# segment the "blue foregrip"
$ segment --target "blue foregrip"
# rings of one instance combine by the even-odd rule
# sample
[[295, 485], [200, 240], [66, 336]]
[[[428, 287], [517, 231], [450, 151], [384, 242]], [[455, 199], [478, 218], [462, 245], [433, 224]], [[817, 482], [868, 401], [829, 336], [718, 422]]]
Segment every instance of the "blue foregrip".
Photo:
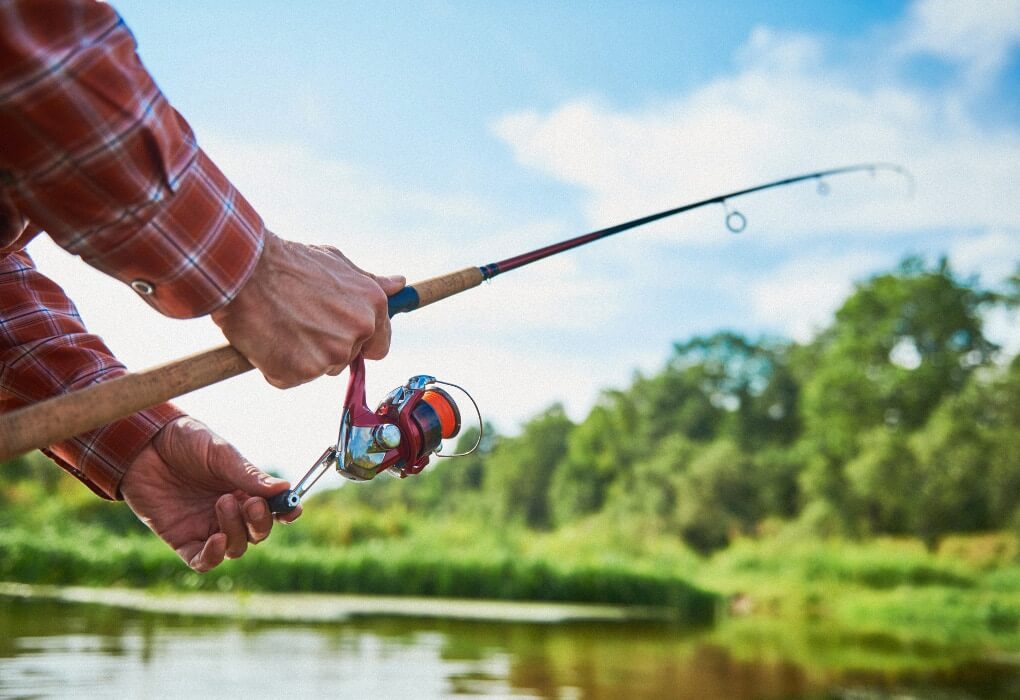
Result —
[[388, 298], [388, 314], [391, 318], [399, 313], [411, 311], [419, 307], [420, 300], [419, 295], [413, 286], [407, 286]]

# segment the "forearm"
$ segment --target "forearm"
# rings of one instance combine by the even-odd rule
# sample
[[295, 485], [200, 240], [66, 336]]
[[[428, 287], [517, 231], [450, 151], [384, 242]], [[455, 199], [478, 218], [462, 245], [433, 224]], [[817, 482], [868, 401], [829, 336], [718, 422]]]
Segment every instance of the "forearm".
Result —
[[[83, 0], [13, 1], [0, 4], [0, 192], [13, 213], [9, 220], [27, 222], [47, 232], [59, 245], [136, 290], [149, 304], [170, 317], [192, 317], [205, 314], [231, 301], [252, 274], [263, 246], [264, 228], [259, 216], [198, 146], [189, 125], [169, 104], [139, 60], [132, 35], [109, 5]], [[16, 226], [0, 227], [0, 247], [18, 248], [26, 242]]]
[[341, 371], [357, 353], [379, 360], [389, 349], [390, 331], [385, 298], [403, 287], [403, 277], [379, 278], [356, 267], [337, 250], [284, 242], [265, 253], [267, 236], [260, 217], [198, 147], [190, 127], [165, 99], [135, 54], [134, 38], [109, 6], [87, 0], [0, 0], [0, 254], [21, 248], [33, 234], [43, 229], [62, 247], [131, 287], [164, 315], [183, 318], [211, 314], [230, 342], [276, 386], [287, 387]]
[[[58, 286], [37, 271], [27, 253], [19, 252], [0, 257], [0, 412], [4, 412], [123, 374], [125, 369], [100, 338], [87, 332], [73, 304]], [[168, 421], [183, 414], [170, 404], [164, 404], [50, 447], [46, 452], [60, 465], [102, 496], [109, 498], [119, 498], [119, 484], [124, 472], [143, 448]]]

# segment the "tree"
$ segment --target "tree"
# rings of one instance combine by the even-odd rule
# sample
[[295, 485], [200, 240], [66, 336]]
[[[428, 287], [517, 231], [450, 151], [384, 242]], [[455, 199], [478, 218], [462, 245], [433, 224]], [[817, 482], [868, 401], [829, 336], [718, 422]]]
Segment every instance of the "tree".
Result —
[[770, 444], [787, 444], [796, 437], [799, 427], [797, 404], [799, 389], [786, 361], [787, 344], [773, 340], [750, 341], [741, 335], [730, 332], [721, 332], [711, 336], [699, 337], [675, 346], [673, 355], [665, 369], [653, 378], [638, 379], [630, 393], [647, 428], [647, 439], [653, 443], [669, 434], [679, 432], [694, 440], [707, 442], [723, 434], [748, 449]]
[[983, 336], [981, 311], [994, 297], [955, 277], [944, 259], [930, 269], [918, 258], [907, 258], [894, 273], [878, 275], [862, 283], [837, 312], [835, 321], [799, 358], [806, 378], [803, 394], [803, 415], [807, 432], [819, 449], [843, 462], [853, 457], [859, 446], [858, 436], [879, 425], [901, 426], [910, 431], [923, 425], [945, 395], [959, 391], [975, 368], [988, 365], [997, 347]]
[[662, 529], [675, 528], [674, 515], [683, 488], [682, 477], [698, 451], [698, 445], [682, 435], [672, 435], [661, 441], [653, 454], [636, 462], [631, 470], [615, 480], [608, 491], [606, 508], [611, 508], [626, 516], [634, 516], [657, 521]]
[[465, 456], [451, 457], [434, 457], [429, 465], [420, 475], [401, 480], [389, 488], [400, 492], [404, 502], [411, 510], [432, 514], [454, 513], [462, 511], [468, 503], [478, 501], [485, 473], [485, 462], [499, 440], [494, 428], [489, 422], [482, 426], [482, 438], [479, 443], [479, 427], [471, 427], [464, 430], [453, 447], [443, 447], [448, 454], [459, 454], [467, 452], [478, 443], [478, 449]]
[[989, 457], [990, 446], [985, 433], [974, 419], [974, 406], [969, 396], [953, 396], [948, 398], [923, 428], [911, 436], [910, 443], [917, 460], [918, 474], [912, 489], [902, 494], [915, 511], [914, 533], [933, 544], [940, 535], [950, 532], [971, 532], [989, 528], [992, 524], [989, 494]]
[[648, 455], [654, 448], [652, 442], [644, 437], [647, 433], [635, 405], [634, 392], [606, 391], [589, 414], [569, 435], [566, 454], [563, 461], [557, 466], [551, 487], [552, 506], [556, 524], [561, 524], [600, 510], [605, 502], [610, 485], [618, 479], [629, 480], [634, 463]]
[[699, 551], [706, 552], [723, 547], [728, 544], [733, 533], [750, 531], [764, 514], [758, 494], [760, 484], [753, 460], [735, 444], [727, 440], [721, 440], [712, 444], [699, 453], [679, 480], [675, 520], [685, 541]]
[[535, 528], [547, 528], [551, 523], [549, 491], [555, 469], [565, 456], [568, 435], [574, 427], [560, 404], [556, 404], [526, 423], [520, 436], [500, 440], [487, 461], [483, 487], [487, 501], [492, 505], [497, 520], [518, 521]]
[[917, 521], [917, 490], [923, 476], [904, 431], [884, 426], [871, 429], [861, 440], [862, 450], [846, 465], [846, 478], [853, 497], [848, 500], [855, 519], [867, 534], [905, 534], [913, 531]]

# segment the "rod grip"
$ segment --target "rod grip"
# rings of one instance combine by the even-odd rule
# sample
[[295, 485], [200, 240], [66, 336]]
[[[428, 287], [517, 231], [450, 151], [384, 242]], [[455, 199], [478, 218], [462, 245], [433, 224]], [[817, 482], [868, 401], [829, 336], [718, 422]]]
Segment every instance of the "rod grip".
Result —
[[[190, 356], [141, 372], [129, 374], [22, 408], [0, 416], [0, 462], [38, 448], [42, 448], [89, 431], [145, 409], [253, 369], [252, 365], [229, 344]], [[413, 310], [474, 287], [483, 281], [481, 268], [472, 267], [415, 283], [394, 294], [389, 301], [389, 316]]]
[[389, 298], [389, 313], [390, 317], [403, 312], [408, 312], [427, 305], [477, 286], [485, 279], [481, 269], [477, 267], [470, 267], [421, 281], [406, 287]]
[[36, 448], [41, 448], [83, 433], [181, 395], [251, 370], [253, 366], [230, 345], [220, 347], [173, 361], [139, 373], [131, 373], [10, 412], [0, 417], [0, 461], [10, 459]]

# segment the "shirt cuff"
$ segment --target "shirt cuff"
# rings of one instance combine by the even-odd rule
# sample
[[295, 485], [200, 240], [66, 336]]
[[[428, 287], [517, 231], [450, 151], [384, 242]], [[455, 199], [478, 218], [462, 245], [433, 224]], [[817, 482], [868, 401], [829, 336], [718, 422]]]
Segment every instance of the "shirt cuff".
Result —
[[[164, 426], [173, 420], [186, 414], [173, 404], [163, 403], [92, 431], [51, 446], [42, 451], [60, 466], [81, 481], [99, 496], [109, 500], [122, 500], [120, 484], [125, 473], [141, 452]], [[104, 379], [111, 379], [124, 372], [108, 374]]]
[[150, 305], [164, 315], [175, 318], [192, 318], [207, 314], [232, 300], [252, 275], [264, 247], [265, 228], [259, 215], [201, 149], [196, 149], [192, 160], [171, 183], [169, 195], [151, 205], [155, 210], [139, 216], [145, 224], [111, 226], [88, 237], [88, 245], [69, 245], [67, 250], [81, 255], [89, 264], [129, 285]]

